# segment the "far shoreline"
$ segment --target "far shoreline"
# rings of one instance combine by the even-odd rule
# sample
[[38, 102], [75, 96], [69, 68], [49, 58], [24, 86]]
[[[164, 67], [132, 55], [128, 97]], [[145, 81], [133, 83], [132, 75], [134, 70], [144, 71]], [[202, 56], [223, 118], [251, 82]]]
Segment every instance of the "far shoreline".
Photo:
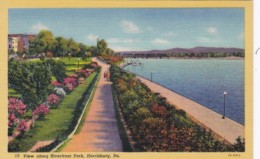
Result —
[[135, 57], [124, 57], [124, 59], [172, 59], [176, 60], [180, 59], [195, 60], [243, 60], [246, 58], [242, 57], [231, 56], [229, 57], [200, 57], [202, 58], [194, 57], [166, 57], [168, 58], [164, 57], [160, 58], [161, 57], [151, 57], [147, 58], [139, 57], [133, 58]]

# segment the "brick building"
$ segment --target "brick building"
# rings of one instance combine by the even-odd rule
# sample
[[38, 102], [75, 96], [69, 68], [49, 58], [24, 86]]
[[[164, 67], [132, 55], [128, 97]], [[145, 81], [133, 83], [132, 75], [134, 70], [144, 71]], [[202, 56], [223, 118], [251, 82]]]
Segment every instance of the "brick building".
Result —
[[29, 34], [8, 34], [8, 50], [12, 50], [16, 53], [18, 52], [22, 52], [28, 50], [29, 48], [29, 40], [35, 38], [36, 36], [37, 35]]

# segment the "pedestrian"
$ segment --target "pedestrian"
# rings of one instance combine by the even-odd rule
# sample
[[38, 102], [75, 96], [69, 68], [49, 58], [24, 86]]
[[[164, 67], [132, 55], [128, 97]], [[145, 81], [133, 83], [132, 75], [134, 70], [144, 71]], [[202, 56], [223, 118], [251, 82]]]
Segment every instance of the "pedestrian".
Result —
[[104, 78], [107, 78], [107, 72], [105, 70], [104, 74]]
[[110, 77], [109, 71], [107, 74], [107, 81], [109, 81]]

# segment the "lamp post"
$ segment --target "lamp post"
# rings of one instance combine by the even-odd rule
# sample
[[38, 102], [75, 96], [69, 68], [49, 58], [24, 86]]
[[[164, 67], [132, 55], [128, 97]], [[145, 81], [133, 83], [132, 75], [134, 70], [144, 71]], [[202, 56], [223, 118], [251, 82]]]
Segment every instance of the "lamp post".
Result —
[[224, 106], [223, 104], [224, 108], [222, 119], [225, 119], [225, 104], [226, 100], [225, 102], [227, 93], [225, 90], [223, 94], [224, 94]]
[[78, 70], [79, 68], [79, 63], [80, 59], [78, 57]]
[[151, 82], [153, 82], [153, 77], [152, 79], [153, 75], [153, 72], [151, 72]]

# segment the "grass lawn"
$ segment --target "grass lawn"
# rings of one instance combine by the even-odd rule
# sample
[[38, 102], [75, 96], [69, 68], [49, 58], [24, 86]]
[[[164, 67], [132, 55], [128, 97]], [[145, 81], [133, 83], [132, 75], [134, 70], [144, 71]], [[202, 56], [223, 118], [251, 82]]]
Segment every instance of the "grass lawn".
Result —
[[73, 118], [74, 114], [73, 114], [76, 107], [78, 101], [82, 96], [82, 95], [89, 87], [91, 83], [95, 78], [97, 72], [93, 72], [85, 81], [85, 83], [75, 88], [71, 94], [65, 96], [65, 97], [62, 102], [57, 109], [51, 109], [50, 113], [46, 116], [44, 120], [38, 120], [35, 124], [34, 128], [30, 129], [23, 138], [19, 139], [14, 139], [19, 141], [21, 149], [20, 151], [24, 152], [30, 150], [31, 147], [38, 141], [51, 140], [55, 138], [59, 135], [62, 134], [67, 131], [70, 125]]
[[8, 95], [9, 97], [13, 97], [17, 98], [21, 97], [21, 95], [13, 89], [11, 88], [9, 88], [8, 91]]

